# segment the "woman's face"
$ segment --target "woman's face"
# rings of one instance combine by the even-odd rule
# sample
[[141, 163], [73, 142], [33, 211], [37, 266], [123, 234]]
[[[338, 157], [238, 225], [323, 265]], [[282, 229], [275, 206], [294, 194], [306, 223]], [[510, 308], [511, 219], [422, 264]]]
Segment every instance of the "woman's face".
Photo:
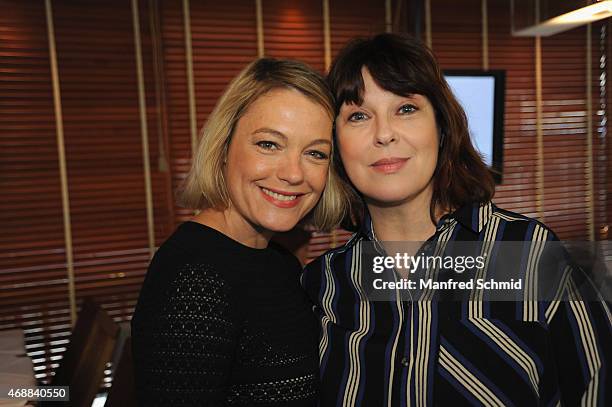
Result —
[[325, 109], [296, 90], [288, 89], [275, 89], [262, 96], [252, 104], [238, 122], [228, 149], [224, 171], [231, 204], [228, 212], [235, 221], [247, 224], [258, 230], [277, 232], [290, 230], [316, 205], [324, 189], [326, 183], [331, 152], [332, 121]]
[[383, 205], [394, 205], [409, 201], [424, 194], [430, 194], [432, 189], [432, 178], [437, 162], [439, 142], [434, 110], [428, 99], [424, 96], [416, 94], [409, 97], [400, 96], [385, 90], [377, 85], [366, 68], [362, 68], [364, 95], [362, 106], [344, 103], [336, 120], [336, 127], [339, 152], [348, 176], [359, 192], [363, 194], [367, 202]]

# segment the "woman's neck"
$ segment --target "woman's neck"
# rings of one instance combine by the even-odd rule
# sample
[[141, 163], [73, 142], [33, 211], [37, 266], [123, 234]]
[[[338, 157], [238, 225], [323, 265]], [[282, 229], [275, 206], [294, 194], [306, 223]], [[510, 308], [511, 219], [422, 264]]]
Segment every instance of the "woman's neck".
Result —
[[238, 214], [230, 208], [223, 210], [208, 208], [201, 211], [191, 219], [192, 220], [212, 228], [224, 234], [230, 238], [246, 246], [257, 249], [266, 248], [274, 232], [267, 230], [259, 229]]
[[[378, 205], [374, 202], [367, 203], [368, 209], [370, 214], [377, 239], [383, 241], [425, 241], [431, 237], [435, 232], [436, 226], [431, 220], [430, 210], [432, 194], [427, 190], [422, 193], [409, 200], [393, 205]], [[443, 214], [436, 210], [435, 215], [437, 220]]]

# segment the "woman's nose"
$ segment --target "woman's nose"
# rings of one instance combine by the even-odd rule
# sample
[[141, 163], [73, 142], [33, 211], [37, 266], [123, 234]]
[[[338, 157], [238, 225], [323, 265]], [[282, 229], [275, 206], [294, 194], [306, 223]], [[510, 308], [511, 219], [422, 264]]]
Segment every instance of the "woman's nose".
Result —
[[377, 118], [376, 122], [375, 137], [375, 141], [376, 145], [380, 146], [384, 146], [396, 140], [396, 136], [389, 120], [383, 117]]
[[293, 154], [291, 154], [286, 157], [286, 159], [279, 162], [278, 175], [280, 179], [285, 181], [290, 184], [294, 185], [302, 183], [304, 180], [304, 172], [302, 166], [301, 157]]

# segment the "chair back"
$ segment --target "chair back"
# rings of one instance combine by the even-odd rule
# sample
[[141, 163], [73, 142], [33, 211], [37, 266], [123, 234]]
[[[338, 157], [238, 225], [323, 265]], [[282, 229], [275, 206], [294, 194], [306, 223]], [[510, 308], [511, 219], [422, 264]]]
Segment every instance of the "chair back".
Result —
[[111, 358], [119, 330], [118, 326], [99, 305], [86, 298], [79, 314], [71, 336], [70, 342], [51, 383], [54, 386], [69, 386], [70, 401], [65, 404], [76, 407], [90, 407], [96, 395], [99, 391], [104, 375], [106, 364]]
[[135, 393], [135, 387], [133, 369], [131, 337], [125, 338], [125, 340], [120, 358], [115, 370], [111, 387], [104, 407], [118, 407], [137, 406], [137, 401]]

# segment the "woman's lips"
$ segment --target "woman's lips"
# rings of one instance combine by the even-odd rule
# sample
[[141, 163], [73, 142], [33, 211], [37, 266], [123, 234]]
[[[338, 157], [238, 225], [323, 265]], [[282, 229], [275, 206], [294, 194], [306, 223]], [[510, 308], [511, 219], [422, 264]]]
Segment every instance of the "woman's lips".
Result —
[[398, 171], [405, 165], [409, 158], [399, 158], [393, 157], [391, 158], [387, 158], [379, 160], [370, 165], [375, 171], [380, 172], [386, 174], [390, 174], [394, 173]]
[[289, 192], [266, 188], [260, 186], [260, 189], [264, 198], [268, 201], [280, 208], [291, 208], [296, 206], [299, 202], [301, 198], [304, 194], [296, 192]]

